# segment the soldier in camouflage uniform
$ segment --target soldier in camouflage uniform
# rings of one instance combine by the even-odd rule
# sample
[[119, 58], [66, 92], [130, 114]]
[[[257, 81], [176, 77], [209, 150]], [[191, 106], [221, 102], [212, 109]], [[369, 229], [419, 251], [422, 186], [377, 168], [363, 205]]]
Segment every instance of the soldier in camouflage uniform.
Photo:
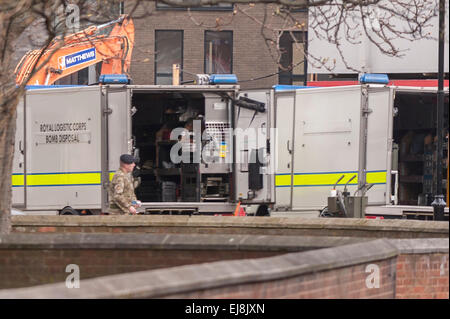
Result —
[[109, 186], [109, 213], [112, 215], [135, 214], [137, 213], [136, 209], [137, 205], [133, 205], [131, 201], [136, 201], [136, 197], [134, 191], [133, 179], [131, 173], [135, 166], [135, 161], [134, 157], [128, 154], [123, 154], [120, 158], [120, 168], [116, 172]]

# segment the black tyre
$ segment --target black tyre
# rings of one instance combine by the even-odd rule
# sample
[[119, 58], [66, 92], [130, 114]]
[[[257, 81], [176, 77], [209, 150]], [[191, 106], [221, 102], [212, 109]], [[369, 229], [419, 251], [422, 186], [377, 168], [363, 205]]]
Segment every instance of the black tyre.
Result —
[[267, 205], [260, 205], [257, 210], [255, 215], [258, 216], [270, 216], [270, 214], [269, 209]]
[[76, 210], [69, 206], [68, 206], [66, 207], [65, 207], [61, 210], [59, 214], [62, 215], [80, 215], [80, 213]]

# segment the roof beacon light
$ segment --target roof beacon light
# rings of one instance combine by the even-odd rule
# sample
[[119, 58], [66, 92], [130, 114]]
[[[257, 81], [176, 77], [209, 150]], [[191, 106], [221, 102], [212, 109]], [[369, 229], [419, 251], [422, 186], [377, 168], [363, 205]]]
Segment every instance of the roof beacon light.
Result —
[[389, 79], [387, 74], [363, 74], [362, 76], [361, 74], [359, 81], [363, 84], [367, 84], [371, 83], [378, 84], [387, 84], [389, 83]]
[[130, 82], [130, 80], [126, 74], [104, 74], [99, 77], [99, 82], [103, 84], [129, 84]]
[[210, 80], [210, 84], [237, 84], [238, 80], [237, 81], [237, 76], [234, 74], [211, 74], [209, 80]]
[[272, 88], [275, 89], [276, 92], [287, 91], [291, 91], [299, 89], [306, 89], [315, 88], [311, 86], [307, 86], [289, 85], [283, 85], [277, 84], [279, 85], [273, 85]]

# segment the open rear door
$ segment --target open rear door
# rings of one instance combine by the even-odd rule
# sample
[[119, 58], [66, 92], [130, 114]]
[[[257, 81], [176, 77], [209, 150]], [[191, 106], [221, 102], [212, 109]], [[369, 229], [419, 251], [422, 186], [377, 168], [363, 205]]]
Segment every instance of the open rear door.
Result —
[[[249, 91], [244, 91], [239, 94], [238, 100], [246, 102], [242, 104], [236, 103], [234, 112], [235, 116], [235, 142], [236, 162], [234, 165], [236, 173], [235, 192], [235, 200], [250, 204], [274, 202], [275, 177], [274, 170], [274, 141], [275, 139], [273, 127], [273, 90], [251, 90]], [[253, 109], [252, 103], [257, 102], [259, 110]]]
[[393, 126], [393, 111], [394, 89], [390, 87], [384, 87], [368, 86], [367, 111], [367, 153], [366, 168], [367, 170], [366, 183], [374, 185], [367, 193], [370, 205], [382, 205], [391, 203], [391, 180], [396, 176], [391, 174], [392, 166]]
[[101, 133], [102, 105], [103, 100], [100, 86], [89, 87], [57, 88], [28, 91], [26, 99], [26, 142], [25, 191], [27, 209], [46, 210], [60, 210], [66, 206], [70, 206], [75, 209], [100, 209], [101, 187], [102, 137]]
[[120, 156], [123, 154], [133, 154], [133, 142], [131, 134], [131, 89], [125, 87], [105, 86], [104, 91], [106, 98], [103, 115], [104, 132], [108, 133], [103, 135], [104, 142], [102, 143], [103, 149], [103, 155], [106, 160], [102, 162], [103, 180], [108, 181], [103, 184], [102, 211], [106, 211], [109, 205], [109, 201], [107, 189], [109, 184], [115, 172], [119, 169], [120, 163]]
[[295, 91], [291, 91], [287, 92], [275, 92], [275, 117], [276, 139], [276, 159], [275, 192], [276, 209], [279, 210], [287, 209], [288, 210], [292, 208], [292, 192], [293, 156], [295, 119], [294, 115]]

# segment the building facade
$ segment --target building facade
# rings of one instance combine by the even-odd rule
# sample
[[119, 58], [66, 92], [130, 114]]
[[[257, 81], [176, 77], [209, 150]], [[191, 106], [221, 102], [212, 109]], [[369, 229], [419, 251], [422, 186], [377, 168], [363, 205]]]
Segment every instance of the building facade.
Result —
[[[307, 72], [304, 60], [304, 51], [307, 38], [307, 12], [272, 4], [224, 4], [200, 8], [174, 8], [158, 2], [145, 2], [134, 8], [133, 2], [126, 2], [123, 11], [132, 16], [135, 26], [135, 41], [131, 65], [131, 76], [134, 84], [172, 84], [172, 64], [179, 64], [181, 68], [180, 83], [191, 83], [195, 78], [195, 74], [235, 73], [242, 88], [265, 88], [277, 84], [303, 84]], [[287, 19], [286, 10], [290, 12]]]

